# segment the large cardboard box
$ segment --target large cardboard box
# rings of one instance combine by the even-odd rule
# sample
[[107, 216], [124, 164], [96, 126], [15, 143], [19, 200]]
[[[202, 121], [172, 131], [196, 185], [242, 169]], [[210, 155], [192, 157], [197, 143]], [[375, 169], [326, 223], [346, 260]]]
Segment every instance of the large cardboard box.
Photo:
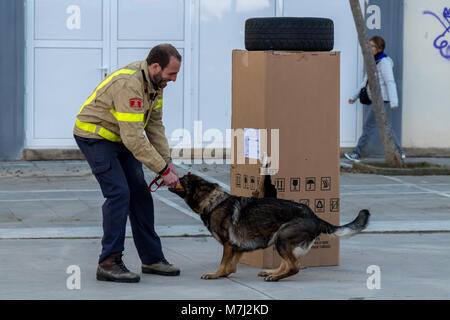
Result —
[[[271, 181], [277, 190], [277, 198], [285, 199], [306, 203], [321, 218], [333, 224], [339, 224], [339, 189], [340, 113], [339, 109], [340, 93], [340, 52], [246, 51], [234, 50], [232, 56], [232, 137], [231, 194], [251, 197], [263, 177], [261, 173], [261, 160], [264, 154], [268, 156], [269, 166], [264, 173], [271, 173]], [[300, 258], [301, 267], [339, 265], [339, 238], [321, 235], [307, 254]], [[280, 258], [273, 247], [244, 254], [240, 262], [263, 268], [275, 268], [279, 266]]]

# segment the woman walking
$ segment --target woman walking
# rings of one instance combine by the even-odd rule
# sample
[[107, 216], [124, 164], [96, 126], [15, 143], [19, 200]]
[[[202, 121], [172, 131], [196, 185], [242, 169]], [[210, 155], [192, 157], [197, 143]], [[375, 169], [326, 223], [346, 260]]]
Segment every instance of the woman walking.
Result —
[[[385, 54], [384, 51], [386, 44], [383, 38], [379, 36], [373, 36], [370, 40], [370, 44], [377, 66], [378, 76], [380, 83], [381, 91], [388, 117], [391, 112], [398, 109], [398, 98], [395, 80], [393, 73], [393, 60]], [[363, 128], [363, 132], [353, 153], [345, 153], [346, 158], [352, 161], [359, 162], [361, 158], [363, 150], [366, 146], [370, 136], [376, 132], [377, 128], [374, 112], [372, 107], [370, 107], [364, 120]], [[366, 87], [370, 99], [370, 90], [367, 84], [368, 80], [367, 74], [366, 74], [361, 84], [348, 101], [350, 104], [354, 104], [359, 97], [361, 89]], [[393, 130], [392, 134], [394, 141], [402, 157], [405, 158], [404, 154], [397, 136]]]

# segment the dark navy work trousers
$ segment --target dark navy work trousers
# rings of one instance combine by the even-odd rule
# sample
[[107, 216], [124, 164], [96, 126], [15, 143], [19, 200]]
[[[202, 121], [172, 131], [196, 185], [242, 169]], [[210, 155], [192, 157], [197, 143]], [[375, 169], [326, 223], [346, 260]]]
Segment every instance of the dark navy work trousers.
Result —
[[162, 250], [160, 239], [154, 229], [154, 207], [152, 198], [145, 180], [142, 165], [122, 143], [116, 143], [101, 139], [91, 139], [75, 136], [75, 140], [86, 158], [101, 188], [105, 201], [102, 207], [103, 223], [102, 251], [98, 262], [102, 262], [109, 254], [123, 251], [127, 218], [129, 215], [134, 242], [141, 260], [143, 264], [151, 264], [163, 260], [164, 256]]

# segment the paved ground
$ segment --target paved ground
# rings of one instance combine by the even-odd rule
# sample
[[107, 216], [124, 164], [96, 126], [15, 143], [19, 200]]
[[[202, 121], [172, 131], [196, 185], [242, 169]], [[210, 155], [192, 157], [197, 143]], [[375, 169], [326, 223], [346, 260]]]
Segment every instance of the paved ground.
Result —
[[[157, 231], [161, 236], [167, 258], [182, 269], [181, 277], [169, 278], [144, 274], [139, 284], [116, 284], [95, 281], [95, 269], [100, 248], [102, 195], [85, 162], [73, 161], [69, 162], [0, 162], [0, 299], [407, 299], [450, 299], [450, 279], [448, 275], [450, 234], [450, 176], [386, 176], [342, 173], [341, 178], [341, 224], [352, 220], [360, 209], [367, 208], [372, 212], [371, 224], [365, 233], [341, 241], [340, 266], [309, 268], [290, 278], [276, 283], [266, 283], [256, 276], [259, 269], [240, 264], [238, 272], [226, 279], [204, 281], [199, 278], [204, 273], [214, 271], [220, 262], [221, 247], [209, 234], [198, 218], [180, 199], [163, 189], [154, 194]], [[225, 165], [182, 165], [180, 169], [181, 173], [192, 170], [220, 183], [225, 190], [229, 184], [229, 167]], [[71, 265], [78, 265], [81, 271], [81, 290], [70, 290], [66, 288], [67, 268]], [[139, 272], [139, 261], [132, 239], [127, 238], [125, 261], [131, 270]], [[380, 289], [368, 289], [366, 280], [373, 275], [366, 268], [374, 265], [380, 269]], [[450, 159], [427, 159], [442, 164], [450, 164]], [[154, 177], [146, 171], [147, 181]]]

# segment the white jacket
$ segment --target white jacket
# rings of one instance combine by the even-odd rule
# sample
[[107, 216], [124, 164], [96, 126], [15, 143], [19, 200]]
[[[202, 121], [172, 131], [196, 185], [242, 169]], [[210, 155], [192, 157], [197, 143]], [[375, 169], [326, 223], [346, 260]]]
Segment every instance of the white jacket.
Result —
[[[378, 75], [380, 82], [382, 97], [384, 101], [389, 101], [391, 107], [398, 107], [398, 97], [397, 93], [396, 84], [393, 73], [393, 67], [394, 63], [390, 57], [385, 57], [380, 60], [377, 65]], [[367, 80], [367, 74], [365, 74], [364, 78], [360, 85], [353, 95], [352, 100], [358, 99], [360, 91], [366, 84]], [[371, 97], [370, 89], [367, 85], [368, 96]]]

